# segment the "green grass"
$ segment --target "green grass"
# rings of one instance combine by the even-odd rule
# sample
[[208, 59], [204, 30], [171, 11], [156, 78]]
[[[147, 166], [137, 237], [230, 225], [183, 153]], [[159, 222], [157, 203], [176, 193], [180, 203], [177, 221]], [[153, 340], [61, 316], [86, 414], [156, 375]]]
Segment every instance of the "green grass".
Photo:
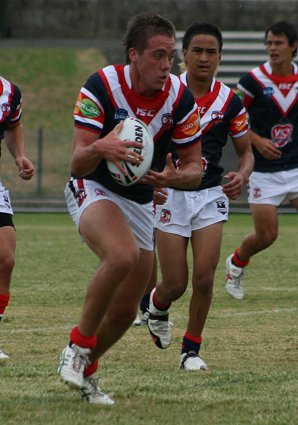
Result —
[[[70, 159], [72, 147], [73, 121], [73, 110], [79, 90], [89, 76], [99, 68], [105, 65], [106, 61], [101, 52], [94, 48], [83, 49], [79, 48], [1, 48], [1, 75], [19, 86], [22, 92], [23, 100], [23, 122], [25, 129], [27, 155], [32, 159], [35, 164], [37, 173], [38, 152], [37, 148], [39, 128], [43, 130], [43, 166], [42, 193], [37, 195], [51, 196], [62, 199], [64, 187], [69, 175]], [[3, 149], [1, 161], [1, 175], [4, 183], [12, 192], [13, 197], [19, 197], [36, 195], [37, 189], [37, 182], [36, 177], [30, 182], [23, 182], [17, 176], [17, 170], [13, 164], [13, 160], [5, 148]]]
[[106, 425], [179, 425], [193, 423], [204, 425], [293, 425], [297, 423], [298, 360], [297, 317], [298, 306], [297, 285], [297, 264], [298, 248], [295, 236], [297, 231], [297, 215], [280, 215], [280, 237], [272, 247], [253, 258], [246, 275], [246, 297], [240, 302], [229, 297], [224, 290], [225, 258], [239, 243], [241, 239], [251, 228], [251, 217], [247, 215], [231, 215], [230, 220], [225, 226], [221, 257], [216, 276], [213, 303], [205, 329], [201, 355], [210, 367], [210, 373], [189, 373], [178, 369], [180, 345], [187, 319], [190, 289], [171, 308], [171, 319], [174, 324], [172, 345], [166, 350], [158, 350], [151, 341], [147, 328], [131, 328], [122, 339], [101, 359], [99, 373], [103, 388], [116, 399], [116, 405], [112, 407], [86, 405], [80, 401], [79, 394], [68, 390], [59, 380], [56, 372], [59, 354], [67, 341], [69, 330], [79, 320], [86, 284], [97, 265], [97, 259], [80, 240], [70, 218], [65, 214], [16, 214], [17, 238], [17, 262], [13, 279], [11, 304], [7, 311], [6, 321], [1, 326], [0, 347], [12, 356], [8, 362], [0, 365], [0, 405], [1, 423], [8, 425], [13, 424], [33, 425], [49, 423], [57, 425], [95, 424]]

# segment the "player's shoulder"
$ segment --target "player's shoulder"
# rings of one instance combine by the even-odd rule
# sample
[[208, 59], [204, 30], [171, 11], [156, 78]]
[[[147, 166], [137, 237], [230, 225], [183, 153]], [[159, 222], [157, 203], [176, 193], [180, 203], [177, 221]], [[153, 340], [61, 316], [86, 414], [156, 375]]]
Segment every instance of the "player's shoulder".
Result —
[[[81, 90], [91, 93], [96, 96], [103, 92], [107, 92], [106, 88], [109, 84], [114, 85], [116, 79], [115, 74], [116, 76], [116, 68], [112, 65], [111, 65], [98, 69], [90, 75], [86, 80]], [[113, 80], [112, 75], [115, 75]]]
[[212, 86], [212, 90], [215, 91], [219, 91], [217, 92], [223, 91], [223, 92], [231, 95], [232, 93], [233, 95], [233, 89], [221, 81], [215, 78], [213, 80]]
[[187, 84], [184, 83], [183, 79], [181, 79], [181, 76], [178, 76], [174, 74], [170, 74], [169, 77], [169, 78], [171, 82], [172, 87], [176, 87], [180, 90], [184, 90], [186, 88], [187, 92], [189, 89], [187, 88]]
[[5, 94], [5, 97], [12, 99], [14, 99], [18, 102], [20, 102], [21, 98], [21, 91], [19, 87], [16, 84], [1, 76], [0, 77], [0, 95]]
[[16, 91], [20, 91], [19, 87], [14, 83], [10, 81], [2, 76], [0, 76], [0, 82], [2, 89], [5, 88], [7, 89], [5, 90]]
[[214, 78], [213, 82], [212, 87], [213, 92], [218, 93], [218, 96], [222, 97], [224, 99], [229, 99], [230, 102], [237, 101], [238, 101], [239, 97], [237, 94], [236, 89], [230, 87], [221, 81]]
[[257, 76], [260, 74], [261, 70], [261, 68], [265, 65], [263, 64], [252, 68], [246, 72], [245, 72], [241, 75], [239, 79], [239, 83], [242, 84], [250, 83], [254, 81], [255, 81], [256, 76]]

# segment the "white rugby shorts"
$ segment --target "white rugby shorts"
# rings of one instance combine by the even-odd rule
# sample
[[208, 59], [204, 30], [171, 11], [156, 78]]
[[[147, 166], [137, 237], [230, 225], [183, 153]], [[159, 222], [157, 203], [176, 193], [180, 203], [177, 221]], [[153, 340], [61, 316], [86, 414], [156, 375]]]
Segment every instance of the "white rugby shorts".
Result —
[[13, 212], [10, 199], [9, 191], [5, 189], [5, 187], [0, 183], [0, 213], [4, 213], [8, 214], [13, 215]]
[[298, 168], [295, 169], [271, 173], [252, 172], [249, 178], [248, 191], [248, 200], [249, 204], [264, 204], [276, 206], [280, 206], [283, 202], [298, 198]]
[[139, 248], [152, 251], [154, 249], [153, 240], [153, 211], [152, 202], [145, 204], [139, 204], [116, 194], [95, 181], [82, 179], [72, 179], [66, 184], [65, 195], [66, 201], [69, 212], [76, 226], [79, 230], [80, 217], [84, 210], [92, 203], [102, 200], [109, 200], [114, 203], [120, 208], [128, 223], [137, 241]]
[[198, 230], [221, 221], [228, 221], [229, 202], [227, 197], [223, 192], [221, 186], [217, 186], [199, 191], [188, 191], [168, 189], [168, 198], [165, 204], [161, 205], [156, 205], [155, 224], [155, 228], [165, 232], [176, 234], [185, 237], [191, 237], [193, 231]]

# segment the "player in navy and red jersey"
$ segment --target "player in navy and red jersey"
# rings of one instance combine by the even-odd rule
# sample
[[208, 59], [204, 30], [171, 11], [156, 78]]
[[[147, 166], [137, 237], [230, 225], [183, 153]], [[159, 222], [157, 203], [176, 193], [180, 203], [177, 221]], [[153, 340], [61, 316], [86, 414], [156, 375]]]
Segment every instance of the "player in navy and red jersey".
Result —
[[[176, 49], [175, 28], [171, 22], [156, 14], [145, 13], [137, 15], [130, 20], [124, 42], [128, 64], [124, 66], [108, 66], [92, 75], [80, 91], [74, 113], [75, 125], [73, 154], [71, 164], [72, 177], [65, 190], [69, 211], [83, 239], [100, 260], [100, 264], [88, 287], [82, 312], [78, 325], [71, 330], [69, 343], [63, 351], [58, 372], [61, 378], [71, 386], [80, 389], [84, 400], [91, 403], [114, 404], [113, 400], [101, 391], [94, 378], [99, 358], [121, 338], [134, 320], [138, 305], [150, 277], [153, 264], [153, 214], [152, 209], [153, 187], [176, 185], [182, 189], [196, 187], [201, 179], [201, 163], [200, 130], [198, 110], [192, 94], [176, 76], [170, 74]], [[148, 125], [154, 138], [155, 148], [152, 168], [142, 182], [129, 187], [120, 186], [112, 179], [107, 170], [106, 160], [111, 161], [123, 172], [120, 161], [138, 162], [143, 158], [136, 152], [132, 153], [129, 147], [143, 148], [140, 143], [133, 141], [122, 141], [118, 136], [122, 122], [127, 116], [133, 116], [141, 119]], [[171, 142], [175, 145], [181, 160], [181, 166], [179, 170], [174, 167], [171, 154], [167, 154]], [[166, 165], [160, 170], [162, 161]]]
[[[14, 159], [19, 171], [19, 176], [25, 180], [29, 180], [33, 176], [34, 168], [30, 160], [25, 156], [24, 139], [24, 133], [21, 118], [22, 109], [21, 94], [19, 88], [4, 78], [0, 76], [0, 157], [1, 155], [1, 142], [4, 138], [8, 149]], [[12, 272], [14, 267], [16, 242], [15, 231], [12, 218], [13, 214], [9, 193], [5, 188], [0, 179], [0, 276], [0, 321], [3, 319], [5, 309], [8, 305], [10, 298], [10, 288]], [[0, 350], [0, 360], [8, 359], [8, 356]]]
[[249, 194], [248, 198], [254, 223], [254, 231], [245, 237], [233, 254], [228, 257], [226, 261], [227, 268], [226, 289], [229, 294], [236, 299], [242, 299], [244, 295], [243, 281], [244, 267], [248, 265], [250, 258], [254, 255], [272, 245], [278, 235], [278, 207], [285, 201], [289, 201], [292, 206], [298, 210], [298, 66], [292, 61], [297, 51], [297, 28], [291, 23], [280, 21], [268, 28], [265, 33], [265, 43], [269, 58], [267, 62], [242, 76], [237, 87], [249, 114], [250, 122], [250, 138], [252, 143], [255, 160], [254, 170], [249, 179]]
[[[214, 77], [221, 58], [222, 44], [222, 35], [217, 27], [208, 23], [194, 23], [187, 30], [183, 38], [183, 53], [187, 71], [181, 75], [181, 80], [194, 94], [199, 109], [202, 132], [202, 146], [203, 176], [201, 184], [194, 190], [180, 190], [174, 186], [168, 189], [168, 198], [164, 205], [157, 205], [156, 210], [155, 234], [160, 263], [162, 281], [157, 284], [150, 297], [148, 327], [155, 343], [160, 348], [167, 348], [171, 341], [171, 326], [169, 322], [169, 308], [172, 302], [180, 297], [186, 290], [188, 282], [187, 248], [190, 240], [192, 246], [193, 254], [192, 293], [189, 310], [189, 318], [186, 331], [183, 337], [180, 358], [180, 367], [187, 370], [208, 370], [207, 365], [199, 356], [203, 330], [211, 304], [214, 276], [219, 257], [224, 222], [228, 219], [229, 199], [235, 199], [240, 195], [242, 186], [246, 182], [253, 167], [253, 156], [247, 132], [248, 127], [247, 114], [238, 96], [229, 88]], [[221, 187], [223, 168], [220, 163], [224, 147], [230, 135], [239, 159], [239, 170], [225, 173], [226, 183]]]

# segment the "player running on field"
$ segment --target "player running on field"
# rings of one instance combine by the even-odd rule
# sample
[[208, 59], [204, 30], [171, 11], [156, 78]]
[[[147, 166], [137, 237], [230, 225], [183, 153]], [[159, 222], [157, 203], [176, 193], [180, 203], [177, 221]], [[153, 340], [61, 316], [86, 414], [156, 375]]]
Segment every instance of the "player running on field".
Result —
[[[24, 130], [21, 122], [22, 106], [21, 92], [19, 88], [4, 78], [0, 76], [0, 157], [1, 155], [1, 140], [4, 139], [7, 147], [14, 159], [19, 173], [19, 177], [25, 180], [29, 180], [33, 177], [34, 167], [30, 160], [25, 156], [24, 137]], [[5, 188], [0, 179], [0, 322], [3, 319], [5, 310], [9, 303], [11, 279], [15, 261], [16, 238], [14, 225], [12, 217], [13, 212], [10, 200], [9, 191]], [[9, 356], [0, 350], [0, 360], [6, 360]]]
[[226, 260], [227, 271], [225, 288], [234, 299], [241, 300], [244, 296], [243, 282], [244, 270], [252, 256], [272, 245], [278, 236], [278, 208], [286, 199], [298, 211], [298, 66], [292, 61], [297, 51], [297, 29], [293, 24], [282, 21], [274, 24], [265, 31], [265, 44], [269, 58], [267, 62], [241, 77], [237, 87], [249, 114], [250, 122], [250, 138], [252, 143], [255, 160], [254, 170], [249, 179], [249, 194], [248, 199], [254, 223], [254, 231], [246, 236], [241, 242], [239, 247]]
[[[200, 128], [197, 107], [192, 94], [177, 77], [170, 73], [176, 51], [175, 28], [171, 22], [156, 14], [145, 13], [137, 15], [130, 20], [124, 42], [126, 48], [127, 66], [110, 65], [93, 74], [80, 91], [74, 114], [75, 123], [73, 156], [71, 163], [72, 177], [66, 188], [66, 197], [69, 210], [83, 239], [100, 260], [100, 264], [89, 284], [79, 323], [70, 332], [69, 341], [62, 354], [58, 374], [69, 386], [80, 389], [83, 400], [91, 403], [114, 404], [113, 400], [101, 391], [94, 376], [98, 365], [98, 359], [121, 338], [134, 320], [138, 305], [151, 275], [153, 263], [153, 215], [152, 208], [153, 188], [174, 185], [184, 189], [197, 187], [201, 179], [201, 167]], [[140, 143], [120, 140], [118, 136], [121, 126], [120, 122], [128, 116], [138, 117], [148, 125], [154, 137], [155, 149], [153, 161], [153, 167], [162, 160], [166, 165], [162, 170], [150, 171], [142, 183], [127, 187], [118, 185], [107, 172], [106, 160], [113, 161], [119, 168], [121, 160], [131, 161], [142, 160], [141, 155], [134, 153], [133, 158], [129, 147], [143, 148]], [[166, 155], [171, 141], [176, 148], [181, 160], [181, 168], [177, 171], [172, 162], [171, 154]]]
[[[229, 88], [214, 77], [221, 59], [222, 43], [222, 35], [217, 27], [208, 23], [195, 23], [187, 29], [183, 39], [183, 53], [187, 71], [181, 75], [181, 80], [194, 94], [201, 117], [202, 137], [203, 176], [201, 184], [196, 189], [182, 190], [174, 186], [168, 189], [168, 198], [164, 205], [156, 205], [155, 234], [162, 279], [151, 293], [148, 326], [155, 344], [160, 348], [167, 348], [171, 341], [171, 326], [169, 322], [169, 310], [171, 303], [181, 297], [187, 288], [189, 275], [187, 259], [188, 244], [191, 243], [193, 259], [192, 280], [192, 294], [189, 307], [189, 315], [187, 327], [182, 339], [182, 345], [179, 362], [180, 367], [187, 370], [208, 370], [207, 364], [199, 356], [202, 339], [202, 335], [212, 299], [214, 276], [219, 259], [223, 228], [223, 224], [228, 220], [229, 203], [228, 199], [237, 199], [253, 168], [253, 157], [247, 131], [247, 114], [238, 96]], [[220, 162], [224, 147], [229, 139], [230, 135], [240, 162], [237, 171], [227, 171], [224, 176], [227, 182], [221, 187], [223, 169]]]

